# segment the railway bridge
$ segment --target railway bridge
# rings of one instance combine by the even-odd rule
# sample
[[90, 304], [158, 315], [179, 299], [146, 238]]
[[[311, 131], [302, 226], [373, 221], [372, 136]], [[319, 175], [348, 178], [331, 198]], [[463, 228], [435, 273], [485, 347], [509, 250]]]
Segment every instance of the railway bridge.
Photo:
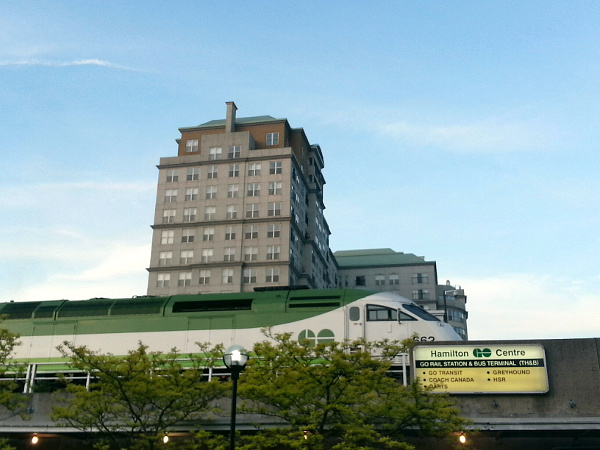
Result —
[[[425, 383], [437, 383], [441, 390], [447, 389], [464, 417], [473, 421], [474, 434], [466, 433], [473, 447], [481, 449], [522, 449], [533, 450], [600, 449], [600, 338], [583, 339], [480, 341], [432, 343], [421, 344], [414, 350], [422, 353], [412, 355], [411, 378], [418, 377]], [[0, 415], [0, 434], [27, 442], [35, 432], [41, 438], [37, 448], [59, 448], [69, 448], [68, 441], [75, 442], [76, 430], [56, 426], [50, 419], [52, 396], [46, 393], [31, 394], [30, 405], [31, 420], [25, 420], [4, 413]], [[251, 430], [258, 421], [269, 425], [269, 418], [237, 416], [239, 430]], [[408, 437], [417, 448], [446, 448], [442, 442], [421, 440], [416, 434]], [[219, 431], [229, 430], [228, 416], [205, 423], [204, 428]], [[533, 349], [540, 352], [541, 358], [528, 358], [527, 352]], [[468, 366], [469, 361], [480, 361], [476, 367]], [[476, 380], [483, 373], [483, 388]], [[544, 376], [531, 378], [537, 373]]]

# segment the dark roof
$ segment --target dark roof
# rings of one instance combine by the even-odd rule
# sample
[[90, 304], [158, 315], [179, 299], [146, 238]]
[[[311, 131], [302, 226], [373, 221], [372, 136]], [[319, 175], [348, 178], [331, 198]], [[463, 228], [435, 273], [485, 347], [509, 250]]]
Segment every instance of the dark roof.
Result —
[[333, 253], [340, 268], [341, 269], [355, 267], [375, 267], [388, 266], [435, 264], [435, 261], [425, 261], [424, 257], [419, 256], [409, 253], [396, 252], [388, 248], [383, 249], [373, 249], [355, 250], [337, 251]]
[[[235, 118], [235, 125], [244, 125], [278, 121], [285, 121], [288, 119], [276, 119], [271, 116], [265, 115], [263, 116], [258, 116], [242, 118]], [[203, 128], [209, 128], [225, 126], [227, 120], [223, 119], [214, 120], [201, 124], [197, 126], [189, 127], [185, 127], [178, 129], [181, 131], [191, 130], [195, 130]]]

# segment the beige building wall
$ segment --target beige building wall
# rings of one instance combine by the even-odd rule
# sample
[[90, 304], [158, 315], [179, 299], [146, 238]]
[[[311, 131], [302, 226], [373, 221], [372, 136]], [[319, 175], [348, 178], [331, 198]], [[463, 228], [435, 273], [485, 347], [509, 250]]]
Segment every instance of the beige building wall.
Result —
[[148, 286], [148, 295], [163, 295], [250, 291], [257, 287], [285, 286], [298, 284], [316, 288], [335, 287], [337, 283], [335, 262], [328, 247], [329, 231], [323, 214], [322, 175], [323, 162], [320, 148], [309, 143], [302, 129], [292, 129], [286, 120], [266, 116], [236, 120], [234, 102], [228, 102], [226, 120], [214, 121], [196, 127], [180, 129], [182, 135], [178, 142], [178, 156], [160, 159]]

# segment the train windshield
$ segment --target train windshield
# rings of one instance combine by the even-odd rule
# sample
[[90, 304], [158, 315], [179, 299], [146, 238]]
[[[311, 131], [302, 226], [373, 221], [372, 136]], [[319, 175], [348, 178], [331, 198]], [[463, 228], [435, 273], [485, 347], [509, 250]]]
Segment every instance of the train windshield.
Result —
[[422, 319], [428, 321], [439, 321], [439, 319], [429, 313], [419, 306], [415, 304], [405, 304], [404, 303], [403, 308]]

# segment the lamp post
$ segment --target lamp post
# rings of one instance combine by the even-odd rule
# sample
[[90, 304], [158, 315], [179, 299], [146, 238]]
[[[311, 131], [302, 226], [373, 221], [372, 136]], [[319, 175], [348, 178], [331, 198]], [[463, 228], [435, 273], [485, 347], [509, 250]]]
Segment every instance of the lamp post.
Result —
[[230, 449], [233, 450], [235, 447], [235, 436], [236, 414], [237, 382], [238, 381], [240, 372], [244, 370], [248, 359], [248, 356], [245, 349], [241, 346], [237, 345], [233, 345], [226, 350], [223, 356], [223, 362], [231, 371], [231, 378], [233, 381], [233, 387], [231, 409], [230, 432]]

